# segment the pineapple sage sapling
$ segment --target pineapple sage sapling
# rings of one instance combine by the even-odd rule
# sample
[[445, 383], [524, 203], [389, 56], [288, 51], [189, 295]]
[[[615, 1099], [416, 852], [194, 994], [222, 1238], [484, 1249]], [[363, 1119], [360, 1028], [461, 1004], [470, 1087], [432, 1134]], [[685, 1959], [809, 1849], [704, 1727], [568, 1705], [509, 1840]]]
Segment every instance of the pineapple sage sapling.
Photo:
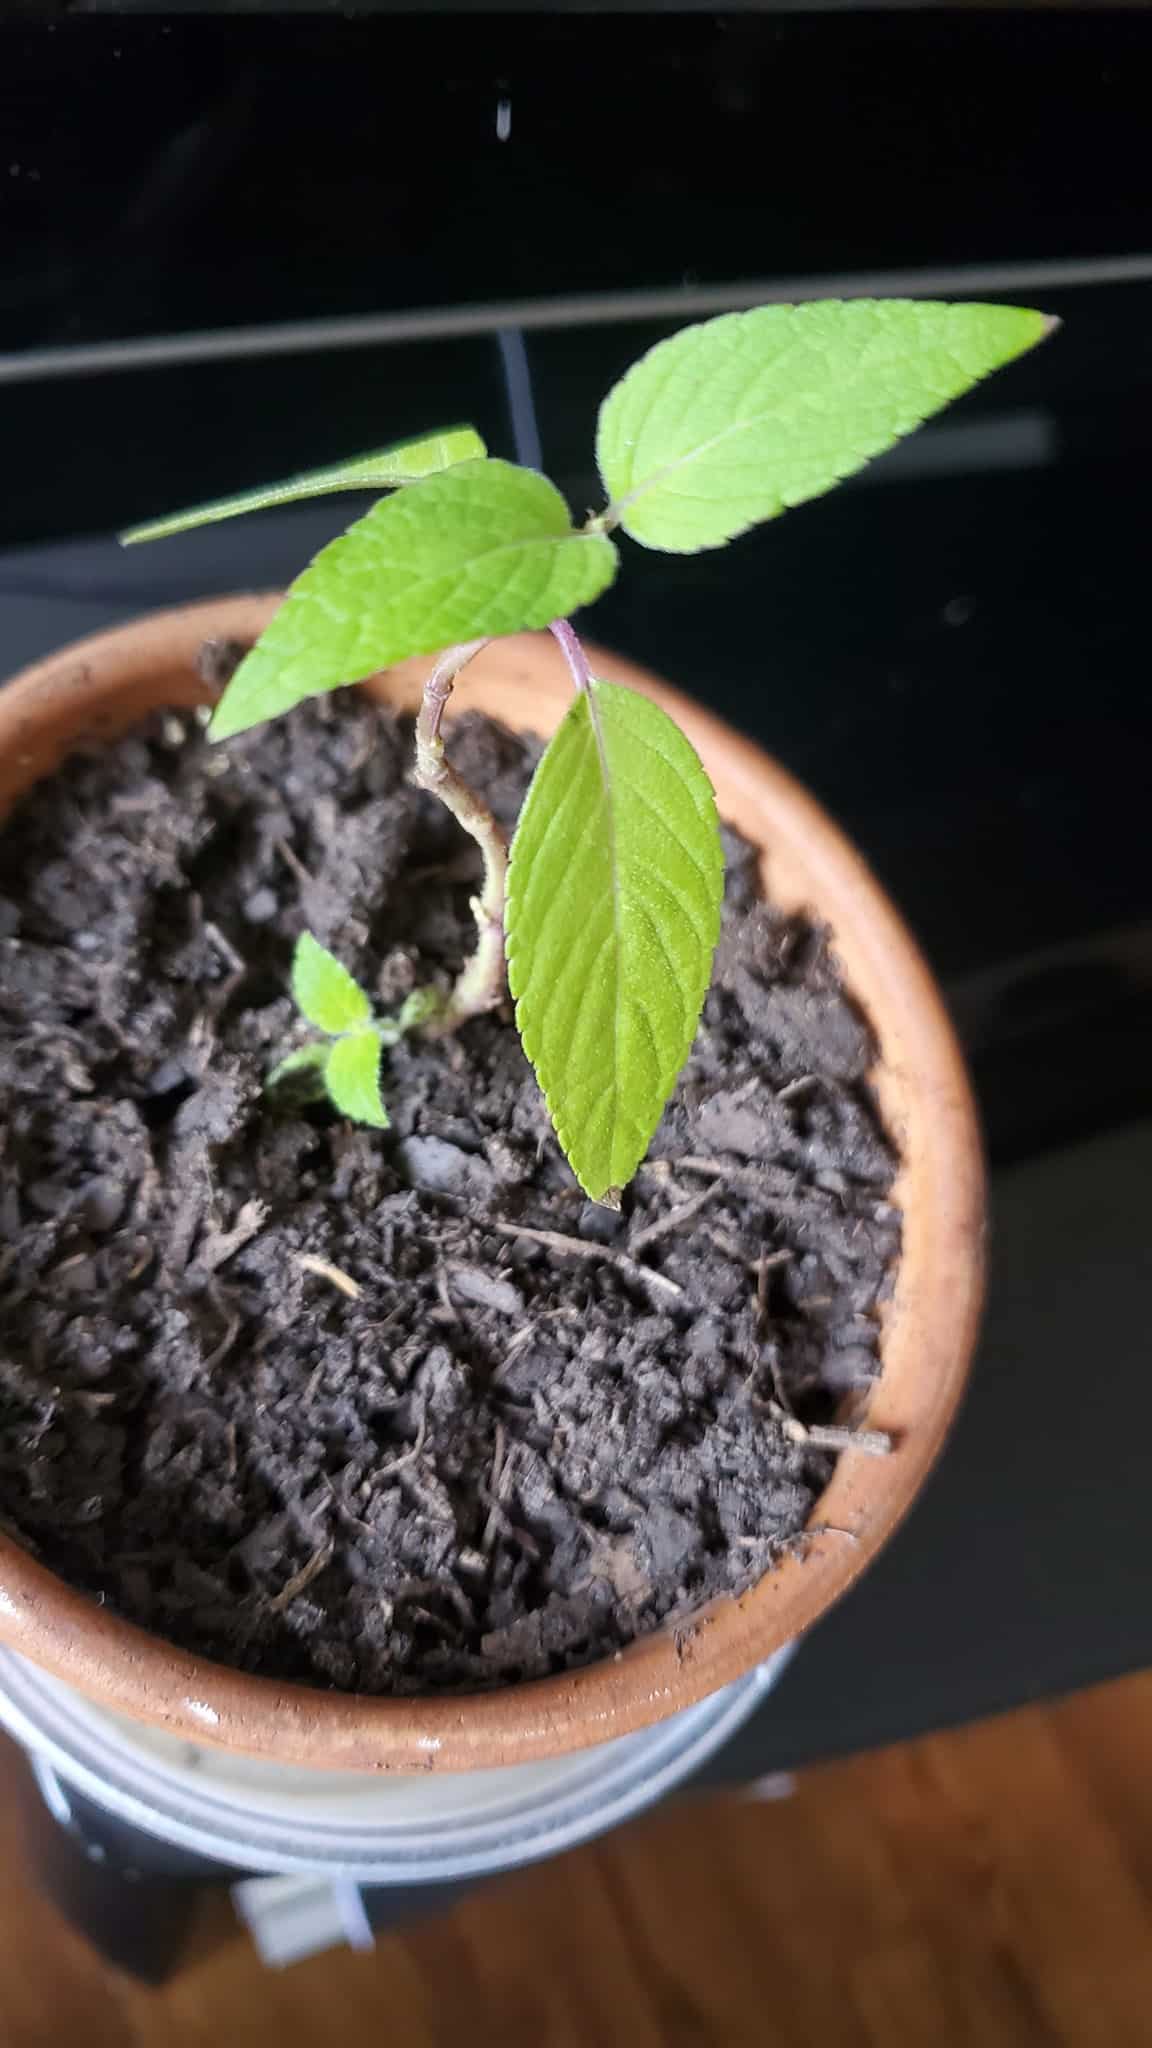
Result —
[[[697, 324], [655, 347], [611, 390], [600, 411], [596, 453], [608, 504], [579, 527], [546, 477], [489, 456], [472, 429], [455, 430], [135, 529], [131, 541], [326, 491], [382, 486], [390, 491], [306, 568], [220, 698], [209, 731], [221, 740], [411, 656], [437, 654], [416, 723], [413, 781], [439, 798], [481, 849], [476, 948], [450, 992], [418, 991], [395, 1017], [375, 1018], [368, 996], [307, 932], [298, 939], [292, 991], [302, 1016], [323, 1036], [284, 1056], [268, 1085], [317, 1090], [345, 1116], [379, 1128], [388, 1125], [380, 1064], [403, 1031], [447, 1034], [512, 994], [518, 1031], [535, 1070], [559, 1141], [585, 1193], [613, 1205], [643, 1157], [695, 1035], [719, 929], [723, 866], [714, 796], [701, 764], [672, 719], [642, 695], [592, 676], [569, 616], [604, 592], [619, 571], [618, 531], [645, 547], [684, 555], [716, 547], [836, 485], [986, 375], [1038, 342], [1055, 323], [1036, 311], [1003, 306], [867, 300], [770, 306]], [[480, 792], [470, 789], [446, 758], [440, 721], [465, 665], [495, 637], [546, 626], [555, 635], [573, 677], [574, 701], [536, 768], [510, 847]]]

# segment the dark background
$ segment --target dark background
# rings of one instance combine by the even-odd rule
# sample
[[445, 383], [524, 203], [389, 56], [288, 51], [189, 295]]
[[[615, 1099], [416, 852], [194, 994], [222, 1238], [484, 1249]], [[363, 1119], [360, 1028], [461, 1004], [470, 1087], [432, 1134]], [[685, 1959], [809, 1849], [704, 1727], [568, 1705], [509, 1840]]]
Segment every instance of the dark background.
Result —
[[0, 658], [5, 671], [92, 627], [186, 596], [286, 579], [349, 512], [333, 500], [121, 555], [109, 537], [118, 524], [460, 419], [474, 420], [496, 453], [540, 453], [578, 511], [596, 501], [590, 451], [598, 398], [641, 348], [697, 313], [793, 292], [885, 292], [1019, 300], [1060, 314], [1063, 331], [852, 486], [709, 557], [632, 557], [595, 616], [595, 633], [684, 685], [770, 746], [835, 809], [912, 919], [948, 989], [972, 1056], [997, 1172], [993, 1302], [970, 1405], [938, 1480], [881, 1565], [817, 1634], [728, 1767], [754, 1771], [908, 1732], [1150, 1661], [1144, 1501], [1151, 1420], [1146, 1325], [1152, 1120], [1152, 736], [1146, 647], [1152, 418], [1152, 16], [1033, 11], [511, 15], [117, 19], [54, 10], [0, 27]]

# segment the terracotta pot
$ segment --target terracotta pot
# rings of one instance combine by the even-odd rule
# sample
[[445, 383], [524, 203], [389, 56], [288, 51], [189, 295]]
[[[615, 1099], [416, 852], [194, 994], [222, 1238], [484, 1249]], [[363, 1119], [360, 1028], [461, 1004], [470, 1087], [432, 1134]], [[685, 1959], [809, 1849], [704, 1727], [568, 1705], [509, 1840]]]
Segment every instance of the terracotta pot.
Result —
[[[922, 1486], [957, 1408], [974, 1342], [982, 1290], [983, 1176], [978, 1130], [963, 1065], [937, 990], [909, 935], [864, 863], [810, 796], [764, 754], [707, 713], [622, 659], [598, 653], [596, 669], [658, 698], [693, 740], [716, 786], [721, 813], [762, 849], [772, 901], [784, 909], [807, 907], [830, 926], [849, 988], [870, 1019], [881, 1051], [874, 1086], [903, 1163], [895, 1195], [904, 1213], [903, 1251], [893, 1292], [883, 1311], [882, 1368], [865, 1419], [894, 1438], [889, 1457], [845, 1454], [814, 1513], [811, 1541], [740, 1598], [723, 1598], [700, 1611], [693, 1636], [676, 1646], [670, 1626], [657, 1630], [615, 1658], [560, 1676], [472, 1697], [393, 1699], [343, 1695], [240, 1674], [174, 1648], [101, 1609], [0, 1536], [0, 1639], [105, 1705], [190, 1738], [303, 1765], [384, 1770], [469, 1769], [540, 1760], [624, 1734], [674, 1713], [738, 1677], [809, 1626], [848, 1588], [889, 1537]], [[82, 739], [117, 733], [156, 707], [190, 705], [210, 698], [193, 665], [205, 638], [252, 640], [276, 608], [274, 595], [223, 599], [157, 615], [81, 642], [19, 677], [0, 693], [0, 811]], [[567, 672], [548, 636], [525, 635], [492, 647], [472, 665], [455, 701], [514, 725], [549, 734], [571, 699]], [[391, 704], [414, 705], [427, 664], [413, 661], [366, 685]]]

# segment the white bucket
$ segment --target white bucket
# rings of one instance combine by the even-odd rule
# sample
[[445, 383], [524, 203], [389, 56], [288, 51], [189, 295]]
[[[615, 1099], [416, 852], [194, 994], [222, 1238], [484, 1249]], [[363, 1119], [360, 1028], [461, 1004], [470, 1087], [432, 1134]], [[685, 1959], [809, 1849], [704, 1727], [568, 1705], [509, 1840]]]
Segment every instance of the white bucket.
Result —
[[439, 1883], [505, 1870], [559, 1853], [623, 1822], [689, 1778], [739, 1728], [765, 1697], [793, 1653], [790, 1644], [757, 1670], [704, 1701], [652, 1727], [557, 1760], [464, 1773], [383, 1774], [302, 1769], [192, 1743], [106, 1710], [12, 1652], [0, 1651], [0, 1724], [58, 1778], [125, 1822], [192, 1852], [252, 1873], [319, 1873], [372, 1885]]

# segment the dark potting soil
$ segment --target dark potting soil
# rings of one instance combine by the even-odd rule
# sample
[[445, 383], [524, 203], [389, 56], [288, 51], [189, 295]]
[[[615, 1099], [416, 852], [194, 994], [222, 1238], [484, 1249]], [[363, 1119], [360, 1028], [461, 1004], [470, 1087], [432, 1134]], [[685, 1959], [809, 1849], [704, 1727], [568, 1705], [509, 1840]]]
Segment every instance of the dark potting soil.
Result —
[[[748, 849], [730, 841], [727, 909], [713, 986], [688, 1068], [620, 1215], [585, 1202], [560, 1154], [508, 1017], [479, 1019], [446, 1043], [402, 1042], [384, 1072], [392, 1131], [353, 1129], [324, 1106], [292, 1111], [261, 1091], [269, 1065], [303, 1035], [286, 990], [294, 939], [307, 926], [389, 1007], [429, 977], [445, 984], [471, 943], [472, 851], [438, 804], [407, 787], [408, 734], [346, 692], [217, 749], [190, 716], [167, 716], [101, 754], [79, 756], [27, 798], [0, 833], [0, 1519], [45, 1563], [131, 1619], [189, 1648], [264, 1674], [384, 1693], [490, 1685], [589, 1661], [721, 1591], [745, 1588], [799, 1536], [830, 1471], [830, 1453], [803, 1433], [877, 1369], [874, 1312], [899, 1245], [899, 1216], [887, 1200], [895, 1167], [865, 1082], [871, 1047], [820, 932], [761, 906]], [[473, 717], [455, 726], [455, 760], [511, 823], [539, 748]]]

